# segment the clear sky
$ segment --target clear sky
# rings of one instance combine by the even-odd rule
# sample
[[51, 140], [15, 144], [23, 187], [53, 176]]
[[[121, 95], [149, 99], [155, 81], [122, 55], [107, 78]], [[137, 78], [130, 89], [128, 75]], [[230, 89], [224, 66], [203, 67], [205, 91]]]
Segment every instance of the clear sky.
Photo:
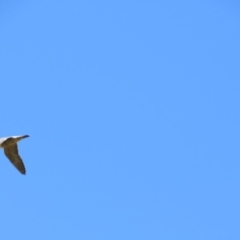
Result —
[[0, 240], [80, 240], [213, 240], [240, 239], [240, 63], [240, 4], [236, 1], [214, 1], [210, 0], [194, 1], [159, 1], [105, 1], [62, 1], [52, 0], [22, 1], [5, 1], [0, 2], [0, 89], [1, 103], [0, 136], [29, 134], [30, 138], [19, 143], [19, 150], [27, 170], [26, 176], [22, 175], [9, 163], [4, 154], [0, 153], [0, 189], [1, 193]]

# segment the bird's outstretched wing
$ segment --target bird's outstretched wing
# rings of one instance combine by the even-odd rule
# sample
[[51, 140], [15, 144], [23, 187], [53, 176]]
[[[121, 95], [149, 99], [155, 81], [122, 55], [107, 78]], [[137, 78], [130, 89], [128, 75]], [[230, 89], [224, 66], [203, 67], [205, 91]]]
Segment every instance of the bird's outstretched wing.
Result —
[[4, 148], [4, 152], [7, 157], [16, 168], [23, 174], [27, 173], [26, 172], [25, 167], [21, 158], [18, 153], [18, 151], [17, 144], [13, 144], [8, 147]]

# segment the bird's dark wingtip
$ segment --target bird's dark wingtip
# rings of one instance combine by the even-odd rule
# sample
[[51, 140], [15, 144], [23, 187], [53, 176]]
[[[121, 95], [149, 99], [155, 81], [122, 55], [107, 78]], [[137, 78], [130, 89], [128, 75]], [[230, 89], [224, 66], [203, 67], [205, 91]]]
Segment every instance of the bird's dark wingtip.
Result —
[[28, 135], [24, 135], [24, 136], [21, 137], [23, 138], [31, 137]]
[[19, 168], [19, 170], [21, 174], [26, 175], [26, 170], [21, 170], [23, 169], [20, 170]]

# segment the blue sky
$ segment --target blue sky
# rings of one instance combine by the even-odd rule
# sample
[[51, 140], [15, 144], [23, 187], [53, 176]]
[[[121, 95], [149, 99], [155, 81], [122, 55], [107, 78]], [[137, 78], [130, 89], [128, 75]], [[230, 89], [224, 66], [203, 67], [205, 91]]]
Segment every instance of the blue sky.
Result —
[[27, 175], [23, 176], [15, 170], [2, 153], [0, 157], [1, 209], [1, 226], [0, 239], [9, 240], [55, 239], [113, 240], [178, 240], [239, 239], [240, 207], [240, 111], [240, 44], [240, 4], [236, 1], [93, 1], [0, 1], [0, 54], [1, 136], [29, 134], [30, 138], [19, 143], [19, 149], [27, 170]]

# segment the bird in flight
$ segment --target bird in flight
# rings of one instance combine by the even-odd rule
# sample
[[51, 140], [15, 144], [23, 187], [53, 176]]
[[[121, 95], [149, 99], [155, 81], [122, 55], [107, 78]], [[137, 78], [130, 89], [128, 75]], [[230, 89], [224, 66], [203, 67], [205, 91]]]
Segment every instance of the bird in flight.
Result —
[[23, 139], [29, 137], [29, 135], [23, 135], [21, 136], [15, 136], [0, 138], [0, 148], [3, 148], [5, 154], [10, 161], [22, 174], [26, 174], [26, 170], [23, 162], [21, 158], [18, 153], [18, 151], [17, 142], [18, 142]]

